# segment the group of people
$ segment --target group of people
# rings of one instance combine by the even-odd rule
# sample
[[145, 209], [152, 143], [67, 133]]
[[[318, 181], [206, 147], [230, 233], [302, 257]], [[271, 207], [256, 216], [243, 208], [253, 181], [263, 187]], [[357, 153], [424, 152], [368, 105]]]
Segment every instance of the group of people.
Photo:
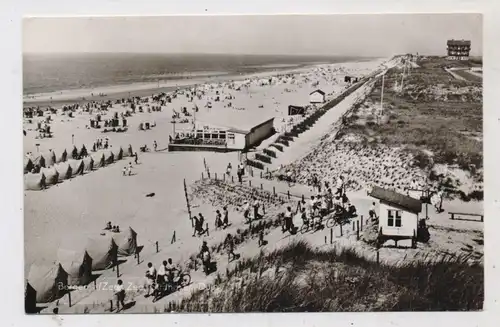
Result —
[[[132, 161], [131, 163], [130, 161], [128, 166], [124, 166], [124, 167], [122, 171], [122, 175], [125, 176], [131, 176], [132, 174]], [[137, 162], [137, 152], [136, 154], [136, 164]]]
[[107, 222], [106, 227], [103, 229], [106, 230], [113, 232], [118, 233], [120, 232], [120, 229], [118, 225], [112, 225], [111, 221]]
[[168, 257], [168, 260], [164, 260], [157, 271], [151, 262], [148, 263], [148, 269], [145, 274], [146, 278], [146, 293], [145, 297], [150, 297], [155, 290], [160, 291], [165, 291], [169, 292], [174, 290], [175, 284], [175, 274], [181, 271], [179, 266], [173, 263], [172, 259]]
[[260, 207], [261, 209], [261, 204], [259, 200], [254, 196], [252, 200], [253, 200], [252, 205], [253, 212], [253, 216], [250, 216], [250, 209], [251, 211], [250, 203], [246, 200], [244, 201], [242, 210], [245, 223], [249, 223], [253, 220], [256, 220], [261, 218], [262, 216], [259, 212]]

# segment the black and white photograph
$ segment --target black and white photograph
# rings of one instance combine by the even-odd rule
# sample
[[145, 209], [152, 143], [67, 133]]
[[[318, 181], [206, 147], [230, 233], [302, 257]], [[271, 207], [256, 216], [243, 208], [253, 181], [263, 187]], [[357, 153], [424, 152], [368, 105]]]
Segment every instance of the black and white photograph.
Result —
[[309, 312], [482, 311], [484, 299], [484, 224], [489, 218], [484, 213], [483, 112], [483, 15], [476, 13], [254, 15], [25, 17], [22, 22], [22, 115], [24, 211], [24, 312], [34, 315], [77, 314]]

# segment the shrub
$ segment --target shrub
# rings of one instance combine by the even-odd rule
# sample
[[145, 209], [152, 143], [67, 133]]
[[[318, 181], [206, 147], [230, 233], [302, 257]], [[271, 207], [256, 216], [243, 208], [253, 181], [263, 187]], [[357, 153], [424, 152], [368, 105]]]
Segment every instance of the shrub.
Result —
[[264, 149], [264, 151], [263, 152], [270, 157], [276, 158], [277, 156], [276, 157], [276, 152], [272, 150], [268, 149]]
[[[431, 167], [432, 165], [432, 159], [424, 152], [420, 150], [417, 150], [414, 154], [413, 162], [414, 166], [418, 167], [421, 169], [426, 169]], [[432, 181], [432, 178], [437, 177], [433, 171], [432, 170], [431, 175], [434, 174], [431, 179], [431, 176], [429, 176]]]
[[482, 191], [475, 190], [470, 193], [469, 193], [468, 197], [472, 200], [481, 201], [484, 199], [484, 192]]

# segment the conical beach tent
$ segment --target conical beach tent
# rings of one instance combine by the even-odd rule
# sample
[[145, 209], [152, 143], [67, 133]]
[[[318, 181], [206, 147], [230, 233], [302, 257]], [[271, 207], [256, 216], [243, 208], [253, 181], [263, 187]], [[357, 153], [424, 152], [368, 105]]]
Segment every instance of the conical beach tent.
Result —
[[93, 164], [94, 169], [97, 169], [105, 166], [105, 156], [103, 152], [98, 152], [94, 154], [93, 153], [92, 157], [94, 161], [94, 166]]
[[57, 256], [58, 260], [63, 268], [68, 274], [68, 285], [87, 285], [92, 279], [92, 259], [89, 254], [85, 250], [81, 251], [75, 251], [63, 249], [58, 249]]
[[106, 236], [103, 236], [95, 238], [89, 238], [87, 242], [86, 250], [92, 259], [92, 270], [103, 270], [112, 267], [115, 262], [117, 255], [118, 248], [115, 242], [112, 237]]
[[59, 174], [59, 181], [68, 180], [66, 179], [71, 179], [73, 175], [72, 173], [72, 169], [69, 163], [70, 162], [65, 162], [57, 164], [54, 167], [57, 171]]
[[43, 156], [45, 160], [45, 167], [49, 168], [49, 167], [53, 166], [56, 162], [56, 156], [54, 152], [52, 151], [48, 151], [50, 152], [43, 153]]
[[131, 145], [130, 144], [125, 152], [124, 150], [123, 157], [129, 157], [133, 156], [133, 150]]
[[84, 171], [84, 161], [82, 160], [70, 160], [69, 163], [70, 166], [72, 171], [72, 175], [74, 176], [79, 175], [83, 175]]
[[84, 167], [84, 172], [89, 172], [93, 170], [94, 168], [94, 159], [90, 156], [83, 159]]
[[112, 152], [113, 151], [107, 151], [103, 154], [105, 155], [105, 159], [106, 165], [109, 165], [113, 163], [114, 161], [114, 156]]
[[33, 174], [29, 173], [24, 175], [24, 184], [25, 190], [41, 190], [46, 188], [46, 179], [45, 174], [41, 173]]
[[65, 162], [67, 161], [67, 158], [68, 154], [66, 150], [66, 149], [60, 154], [62, 155], [56, 156], [56, 163]]
[[46, 161], [43, 155], [40, 155], [34, 159], [33, 162], [33, 163], [36, 167], [37, 165], [41, 167], [46, 167]]
[[57, 184], [59, 181], [59, 172], [54, 168], [56, 167], [52, 167], [50, 168], [42, 168], [41, 173], [43, 173], [44, 174], [46, 178], [45, 183], [48, 186]]
[[68, 275], [59, 263], [47, 266], [43, 265], [32, 264], [28, 276], [28, 282], [36, 292], [36, 303], [46, 303], [54, 301], [63, 296], [66, 292], [68, 281]]
[[118, 255], [123, 256], [127, 256], [135, 254], [137, 250], [137, 234], [130, 226], [129, 229], [120, 233], [115, 234], [113, 237], [115, 241], [118, 246]]
[[114, 157], [115, 161], [122, 160], [123, 158], [123, 150], [120, 146], [120, 148], [114, 149], [113, 152]]
[[31, 286], [29, 282], [26, 283], [25, 296], [25, 313], [35, 313], [37, 312], [36, 301], [36, 290]]
[[25, 157], [24, 162], [24, 172], [25, 174], [29, 172], [31, 172], [34, 167], [34, 165], [31, 159]]

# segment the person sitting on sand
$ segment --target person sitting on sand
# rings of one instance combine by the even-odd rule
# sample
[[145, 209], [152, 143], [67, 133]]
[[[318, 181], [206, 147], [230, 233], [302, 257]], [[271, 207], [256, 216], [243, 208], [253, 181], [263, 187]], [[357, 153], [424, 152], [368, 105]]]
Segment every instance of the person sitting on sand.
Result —
[[111, 222], [109, 222], [111, 221], [107, 222], [106, 227], [105, 226], [104, 230], [111, 230], [113, 227]]
[[243, 206], [243, 216], [246, 222], [250, 222], [250, 218], [249, 214], [250, 210], [250, 206], [248, 202], [248, 201], [245, 200]]
[[356, 208], [352, 203], [348, 203], [348, 213], [350, 217], [357, 217], [357, 212]]

